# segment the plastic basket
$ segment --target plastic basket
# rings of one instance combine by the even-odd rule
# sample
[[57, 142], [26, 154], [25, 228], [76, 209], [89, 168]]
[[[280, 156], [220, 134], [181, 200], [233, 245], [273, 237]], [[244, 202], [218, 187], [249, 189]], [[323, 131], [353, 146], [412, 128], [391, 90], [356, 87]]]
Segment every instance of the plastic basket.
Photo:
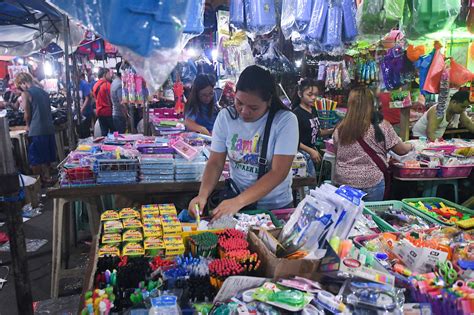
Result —
[[318, 109], [317, 113], [320, 124], [321, 129], [328, 129], [332, 128], [336, 125], [339, 120], [339, 118], [335, 111], [319, 110]]
[[389, 224], [384, 220], [375, 214], [374, 212], [367, 208], [364, 208], [363, 213], [365, 215], [370, 215], [372, 219], [376, 224], [381, 231], [384, 232], [395, 232], [397, 231], [394, 227]]
[[410, 207], [413, 212], [420, 214], [429, 215], [431, 219], [442, 225], [452, 226], [456, 224], [453, 222], [449, 222], [439, 219], [437, 213], [431, 212], [433, 215], [428, 214], [428, 213], [418, 209], [409, 203], [415, 203], [421, 202], [425, 204], [437, 204], [442, 203], [448, 207], [454, 208], [458, 211], [471, 217], [474, 217], [474, 211], [450, 201], [441, 198], [433, 197], [429, 197], [427, 198], [411, 198], [403, 199], [402, 202], [406, 204]]
[[433, 178], [437, 177], [437, 174], [439, 169], [437, 168], [407, 168], [396, 166], [394, 168], [394, 176], [402, 178]]
[[440, 177], [446, 178], [457, 177], [468, 177], [470, 174], [472, 170], [473, 166], [471, 165], [463, 165], [461, 166], [442, 166], [441, 165], [439, 175], [440, 173]]
[[440, 223], [436, 220], [430, 216], [413, 210], [414, 209], [401, 201], [395, 200], [389, 200], [391, 201], [370, 202], [366, 202], [365, 205], [366, 209], [371, 210], [375, 216], [387, 224], [394, 228], [395, 231], [398, 231], [396, 227], [394, 227], [384, 220], [377, 215], [376, 211], [383, 211], [390, 207], [395, 208], [393, 209], [401, 210], [412, 215], [419, 217], [425, 221], [429, 224], [434, 224], [439, 225]]
[[326, 151], [328, 152], [335, 153], [335, 150], [334, 143], [331, 142], [333, 141], [328, 140], [324, 140], [325, 146]]

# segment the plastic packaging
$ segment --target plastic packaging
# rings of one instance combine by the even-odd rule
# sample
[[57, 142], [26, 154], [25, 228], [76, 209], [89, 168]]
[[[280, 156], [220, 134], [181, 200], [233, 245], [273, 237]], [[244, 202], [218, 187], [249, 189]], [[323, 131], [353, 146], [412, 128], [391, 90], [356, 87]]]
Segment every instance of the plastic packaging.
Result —
[[300, 33], [303, 33], [307, 28], [308, 27], [311, 20], [313, 0], [296, 0], [296, 12], [295, 21], [297, 29]]
[[474, 77], [473, 73], [471, 72], [463, 66], [458, 63], [453, 59], [451, 59], [450, 64], [450, 70], [449, 79], [451, 86], [458, 87], [459, 87], [472, 80]]
[[362, 4], [359, 6], [357, 14], [359, 25], [359, 31], [363, 34], [382, 34], [389, 31], [399, 23], [403, 15], [405, 3], [405, 0], [364, 0]]
[[177, 304], [177, 298], [174, 296], [164, 295], [162, 296], [157, 297], [151, 299], [152, 306], [148, 314], [151, 315], [178, 315], [180, 314], [180, 310], [178, 305]]
[[327, 15], [328, 11], [328, 0], [315, 0], [313, 7], [312, 15], [308, 30], [307, 35], [310, 39], [320, 41], [322, 40], [325, 28]]
[[406, 35], [411, 38], [416, 38], [430, 33], [442, 31], [451, 27], [459, 14], [461, 6], [459, 0], [421, 0], [419, 1], [409, 1], [407, 2], [409, 13], [408, 18], [404, 19], [404, 26], [406, 30]]
[[[200, 28], [198, 15], [202, 15], [202, 0], [160, 1], [111, 1], [77, 0], [73, 1], [59, 0], [49, 1], [76, 19], [105, 38], [113, 45], [117, 45], [121, 55], [131, 63], [140, 75], [144, 77], [153, 90], [157, 90], [166, 80], [176, 64], [182, 49], [190, 38], [196, 35]], [[189, 18], [193, 19], [188, 30], [193, 34], [182, 34]], [[157, 63], [161, 67], [156, 67]]]
[[295, 17], [296, 7], [297, 1], [293, 0], [283, 0], [282, 3], [282, 10], [281, 19], [280, 23], [282, 32], [286, 40], [290, 39], [291, 36], [294, 30], [295, 25], [295, 21], [296, 15]]
[[435, 53], [432, 60], [431, 65], [427, 74], [426, 79], [423, 86], [423, 90], [435, 94], [439, 94], [439, 88], [441, 79], [441, 75], [445, 67], [444, 56], [441, 54], [440, 49], [436, 49]]
[[323, 40], [323, 45], [326, 50], [331, 50], [342, 45], [342, 32], [343, 24], [342, 17], [343, 13], [341, 4], [341, 0], [330, 0], [329, 3], [327, 18], [326, 23], [326, 27], [325, 40]]
[[183, 30], [183, 33], [197, 35], [201, 34], [204, 30], [204, 14], [205, 0], [188, 0], [189, 4], [188, 11], [190, 15], [187, 16], [186, 23]]
[[245, 9], [247, 29], [249, 37], [254, 37], [256, 35], [265, 35], [271, 32], [276, 26], [276, 19], [275, 4], [274, 0], [245, 0]]
[[357, 24], [356, 19], [356, 12], [357, 14], [356, 4], [354, 0], [342, 0], [343, 18], [343, 38], [344, 42], [350, 42], [354, 40], [358, 34]]
[[230, 25], [235, 28], [238, 29], [244, 29], [245, 25], [244, 4], [244, 0], [231, 0], [230, 3]]

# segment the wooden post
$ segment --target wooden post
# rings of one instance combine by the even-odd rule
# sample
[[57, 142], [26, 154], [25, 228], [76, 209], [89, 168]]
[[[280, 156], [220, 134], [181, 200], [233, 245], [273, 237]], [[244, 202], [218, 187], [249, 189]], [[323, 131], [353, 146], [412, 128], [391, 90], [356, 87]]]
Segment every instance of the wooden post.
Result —
[[[27, 257], [21, 210], [21, 201], [14, 202], [1, 202], [0, 205], [4, 213], [6, 214], [12, 264], [18, 313], [28, 315], [33, 314], [33, 305], [30, 281], [29, 277]], [[0, 156], [0, 196], [10, 198], [18, 196], [20, 185], [18, 176], [12, 152], [12, 145], [9, 133], [9, 126], [6, 117], [0, 117], [0, 152], [3, 152]]]
[[69, 150], [72, 151], [75, 147], [75, 135], [73, 123], [72, 103], [71, 88], [71, 82], [69, 60], [69, 21], [67, 16], [63, 14], [63, 19], [64, 29], [63, 28], [64, 35], [64, 42], [65, 76], [66, 99], [67, 109], [67, 124], [68, 128], [67, 130]]
[[409, 140], [410, 130], [410, 113], [411, 107], [406, 107], [408, 108], [402, 108], [400, 111], [400, 133], [399, 135], [402, 140], [405, 141]]

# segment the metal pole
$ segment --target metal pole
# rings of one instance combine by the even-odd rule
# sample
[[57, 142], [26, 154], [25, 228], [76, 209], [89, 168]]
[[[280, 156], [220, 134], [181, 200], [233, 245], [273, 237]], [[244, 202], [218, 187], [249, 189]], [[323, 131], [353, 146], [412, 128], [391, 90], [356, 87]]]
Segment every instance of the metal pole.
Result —
[[73, 124], [72, 101], [71, 90], [71, 86], [69, 62], [69, 21], [67, 16], [63, 14], [63, 21], [64, 25], [63, 29], [64, 35], [64, 41], [65, 63], [65, 72], [66, 80], [65, 84], [66, 88], [66, 98], [67, 110], [68, 128], [67, 132], [68, 136], [69, 150], [73, 150], [75, 146], [75, 134]]
[[[33, 303], [28, 268], [27, 256], [21, 211], [21, 202], [18, 200], [14, 201], [4, 201], [0, 202], [0, 207], [6, 215], [7, 226], [12, 260], [12, 266], [15, 285], [16, 298], [18, 313], [28, 315], [33, 314]], [[12, 152], [12, 144], [10, 139], [8, 122], [5, 117], [0, 117], [0, 152], [3, 152], [0, 156], [0, 196], [7, 198], [14, 198], [19, 195], [20, 185], [18, 176]]]

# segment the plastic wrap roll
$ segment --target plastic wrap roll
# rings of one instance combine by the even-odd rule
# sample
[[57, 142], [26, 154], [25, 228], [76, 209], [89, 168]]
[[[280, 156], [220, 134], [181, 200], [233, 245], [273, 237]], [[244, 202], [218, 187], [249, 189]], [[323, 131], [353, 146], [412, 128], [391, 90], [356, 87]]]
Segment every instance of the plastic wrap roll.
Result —
[[244, 4], [244, 0], [231, 0], [230, 3], [230, 24], [234, 27], [238, 29], [244, 29], [245, 25]]
[[326, 49], [330, 50], [337, 47], [342, 45], [342, 24], [343, 26], [342, 15], [343, 15], [342, 8], [339, 1], [331, 1], [329, 5], [327, 17], [326, 37], [323, 43]]
[[264, 35], [270, 33], [276, 26], [276, 18], [275, 5], [274, 0], [245, 0], [245, 9], [247, 26], [247, 30], [256, 35]]
[[349, 42], [354, 40], [358, 34], [356, 19], [356, 5], [354, 0], [342, 0], [343, 18], [343, 38], [345, 42]]
[[307, 29], [311, 20], [313, 0], [298, 0], [294, 1], [292, 2], [296, 2], [296, 15], [295, 20], [298, 31], [303, 32]]
[[315, 40], [322, 41], [324, 29], [325, 29], [326, 21], [328, 10], [328, 0], [315, 0], [313, 7], [311, 19], [308, 30], [307, 36], [311, 39]]

